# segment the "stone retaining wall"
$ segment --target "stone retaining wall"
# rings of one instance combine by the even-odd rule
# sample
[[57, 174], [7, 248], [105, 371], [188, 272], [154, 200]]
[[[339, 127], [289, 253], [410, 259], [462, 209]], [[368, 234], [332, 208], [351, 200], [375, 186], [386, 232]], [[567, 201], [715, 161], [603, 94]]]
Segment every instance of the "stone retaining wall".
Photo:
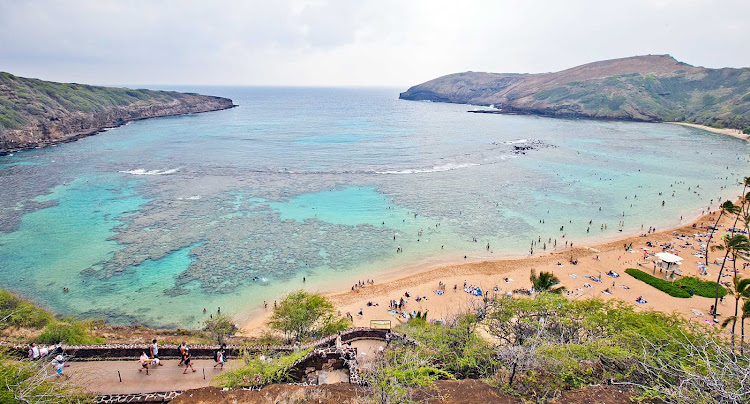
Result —
[[113, 404], [136, 403], [164, 403], [169, 402], [184, 392], [178, 391], [173, 391], [171, 392], [148, 393], [136, 394], [127, 394], [107, 395], [97, 396], [94, 401], [99, 404]]

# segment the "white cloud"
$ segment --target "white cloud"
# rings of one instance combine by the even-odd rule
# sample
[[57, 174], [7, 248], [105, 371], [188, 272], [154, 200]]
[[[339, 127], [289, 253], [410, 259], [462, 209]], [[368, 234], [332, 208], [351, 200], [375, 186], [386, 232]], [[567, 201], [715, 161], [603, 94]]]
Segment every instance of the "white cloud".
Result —
[[750, 32], [744, 28], [750, 5], [747, 1], [674, 0], [588, 1], [395, 1], [316, 0], [304, 1], [178, 1], [174, 0], [138, 1], [33, 1], [7, 0], [0, 2], [0, 70], [52, 80], [101, 83], [293, 85], [397, 85], [403, 87], [456, 71], [537, 72], [559, 70], [590, 61], [650, 53], [668, 53], [688, 63], [713, 67], [750, 66]]

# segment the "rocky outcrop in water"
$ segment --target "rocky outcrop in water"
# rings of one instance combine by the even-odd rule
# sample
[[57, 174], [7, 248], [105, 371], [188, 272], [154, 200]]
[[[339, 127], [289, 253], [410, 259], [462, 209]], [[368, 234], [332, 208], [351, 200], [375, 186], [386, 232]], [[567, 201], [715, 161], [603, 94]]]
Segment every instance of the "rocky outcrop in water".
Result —
[[232, 100], [226, 98], [168, 91], [139, 90], [93, 86], [70, 83], [58, 83], [18, 77], [8, 73], [0, 73], [0, 154], [31, 148], [37, 148], [70, 141], [98, 133], [107, 128], [119, 126], [131, 121], [150, 118], [215, 111], [234, 107]]
[[556, 117], [629, 120], [650, 122], [675, 121], [688, 122], [710, 126], [743, 129], [750, 126], [750, 68], [732, 68], [712, 69], [692, 66], [678, 61], [668, 55], [648, 55], [596, 62], [553, 73], [529, 74], [508, 74], [473, 72], [450, 74], [412, 87], [399, 95], [401, 99], [494, 106], [500, 110], [494, 113], [528, 114]]

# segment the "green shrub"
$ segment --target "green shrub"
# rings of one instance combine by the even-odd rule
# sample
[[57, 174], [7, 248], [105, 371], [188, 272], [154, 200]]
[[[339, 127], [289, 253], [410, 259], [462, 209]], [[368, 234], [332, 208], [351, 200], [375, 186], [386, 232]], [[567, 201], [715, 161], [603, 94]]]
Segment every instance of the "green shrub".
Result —
[[554, 397], [562, 391], [587, 385], [600, 384], [616, 381], [642, 384], [652, 376], [644, 371], [644, 360], [651, 364], [658, 360], [669, 361], [677, 366], [691, 367], [690, 346], [712, 340], [715, 334], [701, 327], [694, 327], [678, 314], [667, 314], [651, 310], [637, 310], [632, 304], [614, 299], [606, 301], [599, 299], [573, 300], [554, 294], [539, 294], [532, 298], [498, 298], [490, 302], [487, 317], [483, 322], [489, 335], [499, 344], [493, 348], [500, 361], [500, 369], [492, 379], [495, 386], [502, 386], [509, 392], [526, 397]]
[[46, 310], [38, 307], [32, 303], [21, 298], [8, 291], [0, 290], [0, 330], [9, 326], [24, 327], [28, 327], [38, 329], [43, 327], [54, 320], [54, 316]]
[[690, 298], [691, 296], [688, 291], [681, 288], [673, 282], [667, 281], [653, 276], [635, 268], [628, 268], [625, 272], [633, 277], [650, 285], [674, 297], [683, 298]]
[[[709, 298], [715, 298], [716, 294], [716, 289], [717, 283], [713, 281], [706, 281], [693, 277], [684, 277], [676, 281], [673, 283], [688, 291], [692, 291], [696, 295]], [[721, 285], [718, 289], [719, 297], [724, 297], [727, 293], [726, 289]]]
[[94, 321], [78, 321], [71, 319], [66, 319], [66, 321], [56, 321], [49, 324], [38, 338], [38, 341], [43, 344], [53, 344], [62, 343], [70, 345], [80, 345], [104, 343], [104, 338], [92, 336], [90, 332], [94, 325]]
[[397, 326], [397, 330], [421, 342], [423, 346], [429, 349], [436, 365], [438, 364], [441, 368], [457, 378], [480, 378], [492, 376], [499, 364], [493, 353], [491, 344], [478, 334], [479, 320], [474, 314], [463, 314], [450, 321], [449, 324], [428, 324], [424, 319], [411, 319], [405, 324]]
[[237, 387], [256, 387], [274, 383], [282, 383], [294, 381], [290, 371], [290, 366], [313, 350], [310, 348], [307, 349], [292, 353], [265, 354], [261, 360], [261, 354], [251, 354], [246, 352], [243, 354], [244, 366], [238, 369], [224, 373], [214, 379], [216, 384], [222, 387], [236, 388]]
[[2, 388], [0, 388], [0, 403], [23, 403], [54, 404], [94, 403], [93, 397], [83, 392], [68, 382], [55, 381], [54, 370], [43, 361], [27, 361], [19, 362], [3, 351], [0, 351], [0, 380], [2, 380]]

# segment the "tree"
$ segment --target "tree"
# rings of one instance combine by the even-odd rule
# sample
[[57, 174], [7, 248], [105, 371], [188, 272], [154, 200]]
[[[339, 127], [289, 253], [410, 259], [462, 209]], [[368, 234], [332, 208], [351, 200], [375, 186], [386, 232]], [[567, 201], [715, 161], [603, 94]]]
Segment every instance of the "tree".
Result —
[[744, 353], [744, 340], [745, 332], [744, 323], [746, 318], [750, 317], [750, 299], [746, 299], [742, 307], [741, 330], [740, 350], [743, 355]]
[[204, 326], [204, 330], [211, 334], [212, 338], [215, 338], [219, 344], [223, 343], [223, 339], [226, 337], [230, 337], [236, 333], [238, 329], [235, 325], [232, 318], [223, 314], [218, 314], [205, 321]]
[[437, 379], [453, 379], [452, 375], [432, 364], [433, 357], [422, 350], [396, 342], [387, 350], [375, 357], [368, 369], [363, 371], [361, 375], [367, 382], [370, 387], [373, 401], [382, 404], [414, 402], [414, 395], [419, 390], [422, 396], [429, 395], [439, 398], [432, 388]]
[[533, 290], [539, 293], [545, 292], [556, 293], [560, 293], [566, 289], [563, 287], [555, 287], [560, 284], [560, 280], [552, 273], [543, 271], [537, 276], [535, 271], [532, 268], [530, 278], [532, 285]]
[[750, 198], [750, 193], [746, 194], [748, 187], [750, 187], [750, 177], [744, 177], [743, 182], [743, 188], [741, 196], [740, 194], [740, 199], [741, 205], [735, 207], [735, 211], [736, 217], [733, 226], [732, 231], [732, 235], [735, 232], [738, 221], [743, 217], [743, 212], [746, 217], [746, 212]]
[[56, 380], [55, 370], [49, 361], [42, 360], [34, 361], [18, 361], [11, 357], [6, 351], [2, 350], [0, 354], [0, 403], [36, 403], [41, 404], [64, 403], [68, 404], [79, 403], [93, 403], [93, 397], [83, 392], [68, 379]]
[[745, 279], [739, 278], [735, 276], [732, 287], [727, 287], [728, 293], [734, 295], [736, 301], [735, 304], [735, 310], [734, 315], [726, 319], [722, 325], [722, 327], [726, 327], [730, 322], [732, 323], [731, 340], [732, 347], [734, 348], [735, 344], [735, 333], [739, 310], [740, 303], [740, 299], [750, 297], [750, 278]]
[[287, 295], [274, 310], [269, 324], [274, 329], [283, 332], [288, 341], [299, 340], [318, 334], [329, 335], [345, 329], [351, 324], [347, 319], [336, 316], [333, 305], [324, 297], [318, 294], [298, 290]]
[[728, 200], [724, 202], [721, 206], [718, 217], [709, 235], [709, 238], [706, 244], [705, 265], [708, 266], [709, 255], [710, 245], [715, 231], [718, 227], [718, 225], [722, 217], [725, 213], [727, 214], [736, 212], [736, 208], [732, 202]]
[[742, 257], [744, 260], [750, 252], [750, 241], [747, 236], [740, 234], [733, 235], [727, 235], [723, 238], [725, 244], [712, 247], [712, 249], [725, 250], [725, 256], [720, 269], [717, 280], [715, 300], [713, 315], [714, 322], [716, 320], [718, 308], [719, 290], [721, 279], [726, 263], [727, 258], [731, 253], [733, 257]]

